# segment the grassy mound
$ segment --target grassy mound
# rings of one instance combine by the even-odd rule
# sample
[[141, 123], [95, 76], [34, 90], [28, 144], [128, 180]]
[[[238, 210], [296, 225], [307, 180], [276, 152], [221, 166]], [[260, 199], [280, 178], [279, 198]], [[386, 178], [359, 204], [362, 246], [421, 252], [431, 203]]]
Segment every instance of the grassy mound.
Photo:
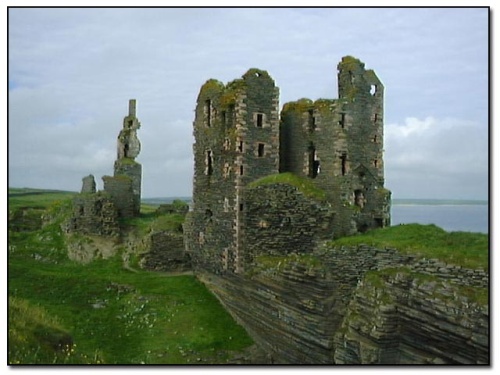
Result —
[[380, 247], [395, 248], [404, 253], [416, 254], [428, 258], [433, 258], [468, 268], [478, 268], [487, 269], [489, 257], [489, 238], [487, 234], [466, 232], [448, 232], [434, 225], [407, 224], [378, 229], [350, 237], [346, 237], [330, 242], [330, 246], [353, 246], [364, 244]]
[[292, 173], [285, 173], [275, 174], [263, 177], [255, 181], [251, 182], [248, 186], [249, 188], [253, 188], [264, 185], [271, 184], [288, 184], [293, 186], [299, 189], [304, 195], [317, 200], [325, 200], [326, 196], [325, 192], [321, 189], [315, 186], [313, 182], [309, 179], [298, 176]]

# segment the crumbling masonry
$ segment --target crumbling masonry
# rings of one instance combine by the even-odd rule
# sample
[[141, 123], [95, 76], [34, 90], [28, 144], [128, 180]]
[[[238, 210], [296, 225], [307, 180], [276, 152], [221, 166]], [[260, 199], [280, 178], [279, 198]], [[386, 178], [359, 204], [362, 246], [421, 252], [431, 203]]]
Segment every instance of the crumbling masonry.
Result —
[[194, 169], [193, 208], [186, 221], [185, 230], [186, 249], [191, 255], [195, 267], [213, 273], [242, 272], [255, 256], [263, 253], [280, 254], [312, 252], [318, 241], [390, 225], [390, 192], [384, 188], [383, 141], [383, 85], [372, 70], [365, 70], [363, 62], [347, 55], [338, 65], [338, 85], [339, 99], [300, 100], [285, 104], [280, 115], [279, 108], [279, 89], [266, 71], [251, 69], [241, 77], [225, 85], [213, 78], [203, 85], [198, 96], [194, 125]]
[[139, 155], [141, 147], [140, 142], [137, 136], [137, 131], [140, 127], [140, 123], [136, 116], [136, 100], [132, 99], [129, 102], [129, 111], [123, 122], [123, 128], [119, 134], [117, 144], [117, 159], [114, 164], [114, 176], [103, 176], [104, 191], [96, 191], [96, 183], [92, 175], [83, 178], [82, 191], [74, 198], [72, 216], [67, 224], [67, 231], [87, 234], [111, 236], [119, 234], [118, 219], [136, 217], [140, 212], [141, 186], [142, 166], [134, 160]]

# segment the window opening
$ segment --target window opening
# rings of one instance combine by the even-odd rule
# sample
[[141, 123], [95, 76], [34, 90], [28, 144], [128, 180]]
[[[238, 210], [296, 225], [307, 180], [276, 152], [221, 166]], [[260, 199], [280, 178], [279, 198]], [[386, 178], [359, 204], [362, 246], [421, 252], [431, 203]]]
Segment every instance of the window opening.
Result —
[[222, 121], [223, 124], [226, 125], [226, 116], [227, 118], [226, 113], [226, 111], [222, 111], [221, 115]]
[[228, 178], [230, 175], [231, 168], [230, 167], [229, 163], [226, 162], [224, 165], [223, 170], [223, 174], [224, 178]]
[[363, 208], [366, 202], [365, 199], [364, 195], [362, 191], [363, 190], [355, 190], [354, 195], [355, 193], [355, 197], [354, 201], [355, 205], [361, 208]]
[[244, 147], [244, 143], [243, 141], [239, 141], [238, 147], [238, 151], [241, 152], [243, 152]]
[[239, 211], [243, 211], [244, 207], [243, 203], [240, 203], [239, 206]]
[[243, 165], [240, 165], [240, 174], [242, 177], [243, 173], [243, 169], [244, 171]]
[[313, 143], [311, 142], [308, 149], [308, 177], [315, 179], [317, 176], [320, 172], [320, 162], [315, 148]]
[[377, 135], [374, 135], [373, 140], [374, 143], [377, 143]]
[[341, 113], [341, 117], [339, 121], [339, 124], [342, 128], [343, 129], [345, 125], [345, 113]]
[[341, 162], [341, 173], [343, 177], [346, 174], [347, 170], [347, 162], [346, 164], [347, 157], [346, 153], [344, 153], [340, 156]]
[[370, 93], [372, 96], [376, 96], [375, 95], [377, 91], [377, 86], [375, 85], [371, 85], [370, 89]]
[[261, 143], [259, 143], [258, 146], [258, 157], [262, 157], [264, 156], [265, 148], [265, 144]]
[[374, 116], [374, 121], [373, 119], [374, 123], [377, 123], [378, 119], [378, 113], [375, 113]]
[[374, 159], [373, 162], [374, 167], [377, 168], [378, 166], [378, 160], [376, 159]]
[[207, 153], [206, 158], [206, 162], [207, 166], [206, 173], [208, 175], [212, 175], [213, 171], [213, 160], [212, 151], [208, 150]]
[[308, 124], [309, 132], [313, 133], [316, 128], [316, 121], [313, 110], [312, 109], [308, 111], [309, 115]]
[[258, 113], [256, 117], [256, 125], [258, 128], [262, 128], [263, 126], [263, 114], [259, 113]]

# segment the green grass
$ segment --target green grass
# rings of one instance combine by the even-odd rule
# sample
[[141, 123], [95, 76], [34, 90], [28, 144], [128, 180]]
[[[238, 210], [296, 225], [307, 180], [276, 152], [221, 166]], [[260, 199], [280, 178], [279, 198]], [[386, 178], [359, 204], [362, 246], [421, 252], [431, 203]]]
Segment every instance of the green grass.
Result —
[[358, 235], [343, 238], [330, 242], [330, 246], [353, 246], [364, 244], [385, 248], [395, 248], [404, 253], [418, 255], [422, 257], [439, 259], [445, 262], [468, 268], [477, 268], [488, 269], [488, 262], [489, 238], [487, 234], [466, 232], [447, 232], [434, 225], [408, 224], [374, 230]]
[[8, 188], [8, 194], [9, 196], [8, 201], [9, 211], [21, 208], [32, 208], [45, 209], [53, 205], [54, 202], [61, 201], [66, 201], [72, 198], [77, 193], [73, 192], [50, 190], [23, 188]]
[[[252, 344], [252, 340], [222, 307], [218, 301], [194, 276], [186, 275], [174, 276], [141, 270], [133, 272], [124, 268], [120, 253], [108, 260], [99, 259], [84, 265], [69, 260], [66, 253], [65, 239], [57, 220], [39, 230], [24, 232], [9, 231], [8, 281], [9, 305], [9, 364], [82, 364], [93, 363], [116, 364], [157, 364], [224, 363], [235, 351], [239, 351]], [[157, 220], [150, 211], [137, 220], [144, 220], [150, 224]], [[157, 224], [168, 226], [180, 218], [174, 218]], [[39, 196], [42, 201], [48, 202], [48, 197]]]
[[313, 182], [309, 179], [297, 176], [292, 173], [282, 173], [278, 174], [275, 174], [263, 177], [255, 181], [251, 182], [248, 186], [249, 188], [253, 188], [264, 185], [271, 184], [288, 184], [293, 186], [297, 188], [305, 195], [311, 198], [322, 201], [326, 199], [326, 193], [321, 189], [315, 186]]

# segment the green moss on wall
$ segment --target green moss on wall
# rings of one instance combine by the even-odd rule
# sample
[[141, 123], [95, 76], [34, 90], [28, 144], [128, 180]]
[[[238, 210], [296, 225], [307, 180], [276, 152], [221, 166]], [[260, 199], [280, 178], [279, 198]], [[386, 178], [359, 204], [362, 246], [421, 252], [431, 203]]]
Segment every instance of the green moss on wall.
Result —
[[275, 184], [286, 184], [291, 185], [299, 189], [305, 196], [318, 200], [322, 201], [326, 200], [326, 195], [325, 191], [315, 186], [313, 182], [309, 179], [302, 177], [300, 177], [292, 173], [288, 172], [286, 173], [282, 173], [270, 175], [261, 178], [255, 181], [251, 182], [248, 186], [248, 188], [253, 188], [264, 185]]

